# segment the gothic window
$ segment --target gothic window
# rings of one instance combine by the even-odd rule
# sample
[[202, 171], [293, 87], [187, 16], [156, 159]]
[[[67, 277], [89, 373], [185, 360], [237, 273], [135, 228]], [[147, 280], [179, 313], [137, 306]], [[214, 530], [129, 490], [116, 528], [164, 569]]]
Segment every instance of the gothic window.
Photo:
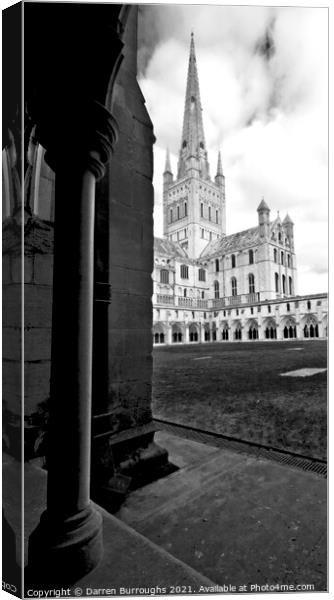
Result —
[[205, 297], [205, 293], [203, 290], [201, 293], [201, 298], [204, 299]]
[[250, 250], [249, 251], [249, 264], [253, 264], [254, 262], [254, 253], [252, 249]]
[[311, 302], [309, 299], [307, 302], [307, 309], [311, 309]]
[[186, 299], [187, 295], [187, 290], [185, 287], [183, 291], [183, 295]]
[[208, 217], [211, 222], [211, 206], [209, 206], [208, 209]]
[[218, 210], [216, 210], [216, 223], [218, 224], [219, 221]]
[[284, 265], [284, 254], [285, 253], [281, 252], [281, 264]]
[[160, 283], [168, 284], [169, 282], [169, 271], [165, 269], [162, 269], [160, 272]]
[[173, 209], [170, 209], [170, 223], [174, 222], [173, 221]]
[[198, 272], [198, 277], [199, 281], [206, 281], [206, 273], [205, 269], [201, 268], [200, 268]]
[[219, 272], [219, 259], [216, 259], [215, 262], [215, 271], [218, 272]]
[[278, 234], [279, 243], [280, 242], [282, 242], [282, 235], [280, 231]]
[[289, 313], [290, 309], [290, 303], [287, 303], [287, 310]]
[[293, 293], [293, 289], [292, 278], [293, 277], [289, 276], [289, 295], [292, 295]]
[[219, 283], [216, 279], [216, 281], [214, 281], [214, 298], [217, 299], [219, 298]]
[[200, 216], [203, 217], [204, 215], [204, 207], [203, 203], [201, 203], [200, 208]]
[[248, 331], [248, 336], [250, 340], [258, 339], [258, 330], [255, 326], [251, 326]]
[[185, 202], [184, 205], [184, 216], [187, 217], [187, 202]]
[[277, 263], [277, 250], [275, 247], [273, 251], [274, 258], [274, 262]]
[[271, 313], [271, 305], [268, 305], [267, 309], [268, 307], [268, 313]]
[[290, 254], [287, 254], [287, 260], [288, 268], [290, 268], [291, 264], [291, 259]]
[[188, 279], [189, 277], [189, 270], [187, 265], [181, 265], [180, 268], [180, 274], [182, 279]]
[[236, 256], [233, 254], [232, 253], [231, 260], [231, 267], [234, 268], [236, 267]]
[[286, 279], [285, 275], [282, 275], [282, 288], [283, 294], [286, 294]]
[[275, 276], [275, 292], [278, 293], [279, 291], [279, 275], [276, 271]]
[[177, 206], [177, 219], [180, 219], [180, 208], [181, 207]]
[[232, 296], [236, 296], [237, 294], [237, 279], [234, 277], [232, 277], [231, 282]]
[[254, 276], [253, 274], [249, 274], [248, 278], [249, 288], [249, 293], [251, 294], [255, 293], [255, 281]]

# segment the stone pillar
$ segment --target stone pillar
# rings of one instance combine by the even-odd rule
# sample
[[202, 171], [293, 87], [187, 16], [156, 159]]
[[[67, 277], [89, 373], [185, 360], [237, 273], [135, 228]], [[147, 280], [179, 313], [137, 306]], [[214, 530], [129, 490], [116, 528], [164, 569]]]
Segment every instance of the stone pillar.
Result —
[[88, 109], [85, 122], [81, 123], [82, 130], [76, 155], [69, 161], [69, 153], [58, 153], [58, 147], [49, 149], [49, 164], [56, 170], [56, 206], [52, 329], [52, 358], [50, 404], [50, 420], [47, 462], [48, 470], [47, 507], [37, 527], [30, 536], [29, 543], [27, 580], [36, 582], [50, 582], [63, 585], [75, 581], [97, 565], [103, 554], [101, 515], [94, 509], [90, 501], [91, 398], [92, 358], [94, 248], [95, 183], [102, 175], [116, 138], [116, 123], [107, 109], [97, 102], [93, 102]]
[[172, 345], [172, 326], [169, 324], [167, 324], [166, 329], [167, 333], [166, 334], [166, 343], [170, 345], [171, 343]]
[[188, 344], [189, 342], [189, 326], [190, 325], [186, 324], [184, 330], [184, 342]]

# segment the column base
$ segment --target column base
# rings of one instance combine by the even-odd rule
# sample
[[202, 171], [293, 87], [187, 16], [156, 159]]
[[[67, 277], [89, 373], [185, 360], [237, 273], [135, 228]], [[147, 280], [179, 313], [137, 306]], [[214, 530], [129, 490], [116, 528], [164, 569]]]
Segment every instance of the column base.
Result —
[[84, 510], [64, 520], [50, 516], [47, 510], [43, 513], [39, 524], [30, 536], [28, 548], [28, 566], [26, 570], [25, 580], [29, 586], [42, 584], [53, 587], [56, 585], [61, 586], [72, 584], [96, 567], [103, 555], [102, 524], [102, 517], [91, 504]]

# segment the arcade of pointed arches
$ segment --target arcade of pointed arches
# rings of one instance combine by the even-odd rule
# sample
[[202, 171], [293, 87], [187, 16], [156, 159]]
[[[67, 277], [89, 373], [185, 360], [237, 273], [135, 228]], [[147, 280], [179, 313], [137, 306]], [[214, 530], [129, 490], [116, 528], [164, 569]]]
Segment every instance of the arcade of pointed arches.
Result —
[[153, 325], [153, 345], [211, 342], [271, 340], [312, 339], [322, 337], [327, 337], [327, 316], [319, 324], [315, 315], [308, 314], [297, 323], [294, 316], [283, 317], [278, 321], [273, 317], [269, 317], [263, 320], [261, 324], [254, 318], [249, 319], [242, 323], [240, 319], [231, 320], [230, 324], [227, 320], [221, 320], [218, 325], [216, 321], [210, 322], [195, 322], [187, 323], [178, 321], [165, 323], [158, 322]]

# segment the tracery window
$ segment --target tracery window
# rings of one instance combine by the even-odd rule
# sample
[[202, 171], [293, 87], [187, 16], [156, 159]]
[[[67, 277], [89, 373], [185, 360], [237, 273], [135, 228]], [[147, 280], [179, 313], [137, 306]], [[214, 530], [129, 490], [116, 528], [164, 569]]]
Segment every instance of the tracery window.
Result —
[[180, 274], [182, 279], [188, 279], [189, 277], [189, 269], [187, 265], [181, 265], [180, 268]]
[[237, 294], [237, 279], [234, 277], [232, 277], [231, 282], [232, 296], [236, 296]]
[[248, 275], [249, 291], [250, 294], [255, 293], [255, 279], [253, 274], [252, 273]]
[[168, 284], [169, 282], [169, 271], [165, 269], [162, 269], [160, 272], [160, 283]]

